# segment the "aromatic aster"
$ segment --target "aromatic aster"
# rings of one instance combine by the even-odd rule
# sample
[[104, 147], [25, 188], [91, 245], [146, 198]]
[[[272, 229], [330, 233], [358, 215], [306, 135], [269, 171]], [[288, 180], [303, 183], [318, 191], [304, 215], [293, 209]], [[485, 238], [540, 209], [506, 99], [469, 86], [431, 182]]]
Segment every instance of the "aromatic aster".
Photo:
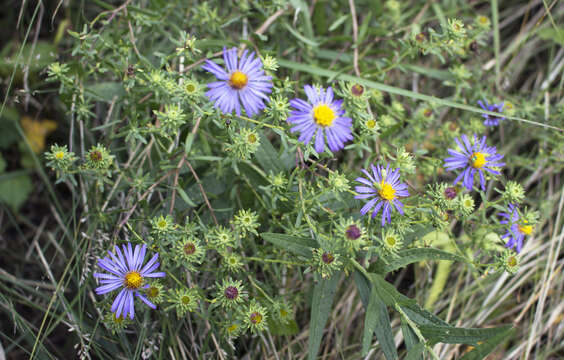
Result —
[[505, 163], [499, 161], [505, 156], [497, 153], [496, 146], [490, 147], [486, 146], [486, 135], [480, 141], [475, 134], [473, 146], [466, 135], [461, 135], [462, 143], [458, 138], [454, 138], [460, 150], [447, 149], [451, 157], [445, 158], [445, 168], [449, 171], [457, 169], [464, 169], [457, 177], [454, 182], [455, 185], [462, 180], [463, 185], [469, 190], [473, 188], [474, 176], [478, 171], [480, 178], [481, 189], [485, 191], [485, 182], [484, 171], [497, 175], [501, 173], [493, 168], [503, 167]]
[[123, 253], [118, 246], [114, 247], [117, 256], [108, 251], [109, 257], [98, 260], [98, 266], [111, 274], [94, 273], [94, 277], [99, 278], [102, 285], [94, 290], [100, 295], [122, 288], [112, 305], [111, 312], [115, 313], [115, 317], [119, 318], [120, 316], [134, 318], [134, 296], [138, 297], [146, 304], [153, 309], [156, 309], [155, 305], [139, 292], [139, 288], [147, 288], [149, 285], [143, 285], [145, 278], [150, 278], [165, 277], [165, 272], [153, 272], [161, 265], [157, 261], [159, 254], [157, 253], [143, 266], [147, 246], [144, 243], [142, 246], [136, 245], [134, 251], [130, 242], [122, 246]]
[[372, 219], [376, 216], [382, 208], [382, 218], [381, 223], [383, 228], [387, 223], [391, 223], [391, 213], [394, 206], [400, 214], [404, 215], [403, 205], [399, 198], [409, 196], [406, 184], [399, 181], [400, 175], [398, 167], [391, 172], [389, 163], [385, 169], [380, 165], [375, 166], [371, 164], [372, 174], [365, 169], [360, 170], [365, 174], [367, 178], [359, 177], [355, 180], [366, 186], [356, 186], [355, 191], [360, 194], [355, 196], [355, 199], [367, 199], [372, 198], [362, 207], [360, 212], [364, 215], [374, 208], [372, 212]]
[[[488, 104], [487, 100], [482, 101], [478, 99], [478, 105], [483, 109], [491, 112], [502, 113], [504, 108], [504, 103], [496, 104]], [[504, 120], [506, 116], [498, 115], [500, 116], [495, 116], [487, 114], [482, 114], [482, 117], [484, 117], [484, 126], [495, 126], [499, 125], [499, 121]]]
[[501, 238], [509, 240], [505, 246], [508, 248], [515, 248], [516, 252], [520, 254], [523, 244], [524, 237], [532, 234], [534, 228], [526, 219], [522, 219], [517, 208], [514, 204], [508, 204], [508, 212], [498, 213], [504, 220], [500, 220], [500, 224], [507, 224], [509, 227], [506, 232]]
[[206, 60], [206, 64], [202, 68], [212, 73], [220, 81], [212, 82], [207, 85], [210, 90], [205, 93], [218, 109], [219, 108], [224, 114], [231, 114], [234, 110], [237, 115], [241, 116], [241, 103], [248, 116], [252, 116], [261, 112], [265, 107], [264, 101], [268, 102], [269, 98], [266, 94], [270, 93], [272, 88], [271, 76], [265, 75], [260, 57], [255, 57], [254, 51], [249, 55], [246, 49], [239, 60], [236, 47], [229, 50], [223, 49], [223, 58], [225, 63], [226, 69], [221, 68], [220, 66], [210, 60]]
[[297, 98], [290, 101], [290, 105], [297, 110], [291, 111], [291, 115], [288, 119], [288, 123], [297, 125], [290, 129], [292, 133], [298, 131], [301, 133], [298, 139], [307, 145], [315, 135], [315, 143], [314, 147], [317, 153], [322, 153], [325, 149], [325, 137], [331, 151], [337, 151], [344, 148], [344, 143], [353, 139], [351, 132], [352, 123], [352, 119], [348, 117], [344, 117], [345, 111], [342, 107], [343, 100], [334, 100], [334, 96], [333, 89], [329, 86], [326, 90], [322, 88], [317, 89], [309, 85], [305, 85], [304, 89], [308, 98], [308, 102]]

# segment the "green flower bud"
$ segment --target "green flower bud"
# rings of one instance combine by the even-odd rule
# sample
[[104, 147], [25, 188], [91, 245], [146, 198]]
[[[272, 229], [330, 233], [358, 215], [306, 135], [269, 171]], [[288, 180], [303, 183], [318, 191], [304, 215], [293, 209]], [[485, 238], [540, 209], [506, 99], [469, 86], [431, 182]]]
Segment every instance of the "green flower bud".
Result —
[[505, 190], [502, 194], [503, 199], [508, 203], [519, 203], [523, 201], [525, 197], [525, 192], [521, 184], [514, 181], [508, 181], [505, 186]]
[[192, 312], [197, 309], [200, 298], [197, 289], [193, 288], [187, 288], [183, 287], [183, 288], [170, 291], [168, 301], [173, 304], [167, 308], [167, 311], [174, 308], [179, 319], [184, 317], [187, 312]]

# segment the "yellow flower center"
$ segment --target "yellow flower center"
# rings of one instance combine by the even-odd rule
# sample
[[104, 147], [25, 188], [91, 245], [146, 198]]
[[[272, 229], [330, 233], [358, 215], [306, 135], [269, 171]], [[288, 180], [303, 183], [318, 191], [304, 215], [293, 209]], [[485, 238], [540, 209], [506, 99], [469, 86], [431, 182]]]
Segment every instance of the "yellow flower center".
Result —
[[508, 258], [507, 261], [508, 266], [513, 267], [517, 265], [517, 259], [513, 256], [512, 256]]
[[487, 162], [486, 157], [487, 156], [482, 153], [478, 152], [474, 152], [471, 157], [472, 165], [474, 168], [479, 169], [483, 167], [486, 163]]
[[315, 120], [318, 125], [325, 127], [331, 126], [333, 122], [336, 117], [334, 112], [329, 106], [325, 104], [320, 104], [322, 105], [317, 105], [314, 109], [314, 115], [313, 115]]
[[256, 136], [253, 134], [249, 134], [247, 138], [249, 143], [254, 144], [257, 140]]
[[182, 296], [181, 300], [182, 304], [186, 305], [190, 304], [191, 300], [191, 298], [189, 296], [185, 295], [183, 296]]
[[141, 286], [142, 282], [142, 278], [141, 274], [137, 271], [130, 271], [125, 275], [124, 286], [128, 288], [129, 289], [137, 289]]
[[370, 129], [372, 129], [376, 126], [376, 122], [373, 120], [368, 120], [366, 123], [366, 127]]
[[187, 84], [186, 84], [185, 88], [187, 92], [191, 94], [195, 92], [196, 88], [196, 87], [193, 83], [189, 83]]
[[60, 151], [59, 151], [55, 153], [55, 158], [58, 159], [59, 159], [59, 160], [64, 158], [64, 152]]
[[387, 244], [391, 247], [394, 247], [396, 244], [396, 239], [394, 237], [390, 236], [386, 238], [386, 240]]
[[147, 293], [147, 294], [150, 298], [154, 298], [158, 296], [159, 294], [159, 289], [155, 287], [150, 287]]
[[234, 89], [239, 90], [243, 88], [247, 85], [248, 81], [248, 76], [242, 72], [237, 70], [231, 74], [229, 81], [229, 85]]
[[[533, 230], [533, 226], [531, 225], [518, 225], [518, 231], [525, 235], [529, 235], [531, 234]], [[526, 221], [525, 222], [526, 224]]]
[[286, 317], [288, 314], [286, 310], [282, 309], [280, 310], [280, 314], [282, 317]]
[[251, 323], [256, 324], [258, 324], [262, 322], [262, 318], [263, 318], [261, 314], [257, 312], [255, 312], [250, 315], [250, 319]]
[[227, 328], [227, 331], [230, 333], [234, 332], [238, 328], [237, 324], [233, 324]]
[[159, 228], [163, 229], [167, 227], [167, 223], [166, 220], [160, 220], [157, 225], [158, 225]]
[[382, 199], [390, 201], [396, 198], [395, 194], [396, 190], [389, 183], [385, 183], [383, 180], [380, 185], [380, 189], [378, 192], [380, 196]]

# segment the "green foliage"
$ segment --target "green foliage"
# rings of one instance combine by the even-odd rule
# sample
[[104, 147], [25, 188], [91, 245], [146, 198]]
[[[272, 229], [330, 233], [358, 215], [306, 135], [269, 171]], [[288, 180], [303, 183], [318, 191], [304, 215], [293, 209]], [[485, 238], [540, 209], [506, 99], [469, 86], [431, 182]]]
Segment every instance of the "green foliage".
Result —
[[[27, 252], [17, 252], [0, 273], [3, 308], [13, 313], [14, 329], [8, 336], [10, 351], [21, 348], [32, 358], [266, 358], [370, 358], [401, 359], [445, 358], [484, 359], [496, 350], [504, 357], [522, 341], [509, 324], [518, 309], [514, 297], [495, 292], [505, 283], [517, 282], [524, 268], [536, 285], [541, 275], [528, 269], [547, 268], [541, 278], [547, 283], [556, 277], [560, 246], [557, 240], [560, 223], [562, 149], [561, 58], [562, 13], [557, 6], [529, 18], [530, 5], [523, 1], [504, 6], [456, 2], [348, 1], [162, 1], [112, 3], [99, 0], [82, 4], [59, 3], [50, 18], [58, 23], [54, 41], [28, 39], [35, 20], [44, 22], [43, 3], [32, 9], [22, 44], [13, 41], [4, 47], [0, 71], [9, 81], [0, 116], [0, 198]], [[119, 318], [110, 311], [118, 292], [95, 293], [102, 282], [91, 275], [105, 270], [96, 262], [118, 243], [146, 244], [151, 253], [158, 253], [162, 280], [145, 279], [139, 291], [155, 308], [135, 297], [135, 320]], [[444, 159], [459, 150], [456, 140], [464, 136], [488, 134], [487, 144], [504, 156], [502, 168], [485, 174], [486, 189], [452, 184], [462, 170], [445, 170]], [[344, 113], [332, 118], [337, 111], [328, 107], [323, 118], [312, 108], [308, 125], [295, 127], [297, 102], [311, 96], [303, 85], [331, 88]], [[227, 66], [222, 49], [255, 52], [254, 64], [264, 69], [269, 91], [252, 88], [244, 66], [239, 63], [240, 78], [207, 69]], [[341, 117], [350, 118], [351, 139], [338, 151], [329, 143], [324, 152], [304, 135], [307, 126], [326, 131]], [[39, 157], [21, 118], [40, 119], [34, 112], [56, 113], [58, 129], [50, 138], [46, 130], [36, 136], [53, 144]], [[374, 165], [389, 165], [410, 194], [404, 197], [385, 180], [365, 180]], [[250, 92], [263, 97], [264, 105], [257, 114], [227, 112], [217, 102], [245, 103]], [[52, 217], [19, 214], [27, 198], [49, 193], [35, 203]], [[392, 208], [389, 221], [365, 206], [368, 194]], [[503, 104], [499, 112], [482, 109], [477, 100]], [[506, 243], [519, 237], [525, 245], [520, 256]], [[541, 337], [533, 332], [529, 339], [560, 344], [558, 335]], [[67, 325], [73, 331], [59, 348], [57, 334]], [[15, 304], [38, 317], [29, 322], [13, 309]], [[27, 262], [32, 262], [38, 279], [17, 281], [28, 273]], [[473, 153], [465, 165], [475, 172], [480, 154]], [[485, 126], [484, 117], [502, 118], [498, 127]], [[229, 93], [215, 97], [213, 89], [225, 85]], [[525, 307], [542, 298], [545, 303], [547, 287]], [[39, 232], [32, 240], [22, 226]], [[24, 89], [13, 95], [12, 83]], [[548, 65], [535, 69], [547, 57]]]

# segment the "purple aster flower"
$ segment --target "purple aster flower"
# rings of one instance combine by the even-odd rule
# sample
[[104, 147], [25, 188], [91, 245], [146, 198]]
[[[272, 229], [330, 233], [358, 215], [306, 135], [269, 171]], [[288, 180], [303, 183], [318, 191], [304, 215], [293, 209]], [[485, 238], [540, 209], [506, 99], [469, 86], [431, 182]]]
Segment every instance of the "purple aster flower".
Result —
[[351, 132], [352, 119], [348, 117], [343, 117], [345, 110], [340, 108], [344, 100], [334, 100], [334, 94], [331, 87], [317, 89], [309, 85], [305, 85], [304, 89], [308, 98], [308, 102], [297, 98], [290, 101], [290, 103], [296, 110], [291, 111], [291, 115], [288, 119], [288, 123], [297, 124], [289, 131], [293, 132], [300, 131], [299, 141], [308, 144], [312, 139], [315, 134], [316, 136], [314, 149], [319, 153], [323, 152], [325, 148], [325, 134], [331, 151], [337, 151], [344, 148], [344, 143], [353, 139]]
[[212, 61], [206, 60], [206, 64], [202, 68], [212, 73], [220, 81], [212, 82], [207, 85], [211, 89], [205, 93], [214, 102], [214, 106], [218, 108], [225, 114], [231, 114], [234, 109], [237, 115], [241, 116], [241, 102], [247, 115], [252, 116], [259, 113], [265, 106], [264, 101], [269, 101], [269, 97], [266, 94], [271, 92], [272, 85], [271, 80], [271, 76], [266, 76], [262, 66], [262, 62], [260, 58], [255, 58], [255, 53], [253, 52], [249, 55], [246, 49], [239, 60], [237, 54], [237, 47], [229, 50], [223, 49], [223, 56], [226, 68], [224, 69]]
[[501, 167], [505, 165], [501, 160], [504, 156], [496, 153], [496, 147], [488, 147], [486, 144], [486, 135], [480, 141], [475, 134], [473, 146], [466, 135], [461, 135], [462, 142], [457, 138], [454, 139], [461, 151], [460, 152], [452, 149], [448, 149], [449, 154], [452, 156], [445, 159], [445, 168], [449, 171], [462, 168], [463, 170], [454, 181], [454, 185], [463, 180], [463, 185], [469, 190], [473, 189], [474, 175], [478, 171], [481, 183], [481, 189], [485, 191], [485, 185], [484, 170], [496, 175], [500, 175], [500, 172], [492, 168], [497, 167]]
[[360, 194], [355, 196], [355, 199], [367, 199], [372, 198], [361, 208], [360, 212], [364, 215], [374, 208], [372, 212], [372, 219], [376, 216], [382, 208], [382, 227], [391, 222], [392, 203], [400, 214], [404, 215], [402, 202], [397, 198], [409, 196], [406, 183], [400, 183], [399, 176], [400, 178], [399, 167], [391, 172], [389, 163], [385, 169], [379, 165], [375, 166], [371, 164], [372, 174], [364, 169], [360, 170], [365, 174], [367, 178], [360, 177], [355, 180], [366, 186], [356, 186], [355, 191]]
[[486, 114], [481, 115], [485, 118], [484, 123], [485, 126], [497, 126], [500, 120], [504, 120], [506, 116], [502, 116], [501, 113], [503, 112], [504, 104], [503, 102], [499, 104], [488, 104], [487, 100], [482, 101], [478, 99], [478, 103], [483, 110], [499, 113], [501, 115], [497, 116]]
[[94, 273], [94, 277], [99, 278], [102, 285], [94, 290], [100, 295], [122, 288], [111, 306], [111, 311], [115, 313], [116, 318], [119, 318], [121, 314], [124, 318], [129, 314], [130, 318], [134, 319], [134, 295], [138, 297], [151, 308], [155, 309], [157, 307], [152, 303], [142, 294], [137, 290], [140, 288], [147, 288], [148, 286], [143, 284], [145, 278], [165, 277], [165, 272], [154, 272], [161, 264], [157, 262], [158, 256], [158, 252], [143, 266], [147, 246], [144, 243], [142, 246], [136, 245], [134, 250], [132, 250], [131, 242], [123, 246], [123, 252], [115, 245], [115, 251], [117, 256], [108, 251], [110, 258], [106, 257], [98, 260], [98, 266], [111, 274]]
[[500, 221], [500, 224], [508, 224], [509, 228], [506, 232], [501, 238], [504, 239], [509, 239], [505, 246], [508, 248], [515, 248], [516, 252], [520, 253], [523, 245], [523, 241], [526, 236], [531, 234], [533, 230], [533, 225], [528, 225], [528, 221], [524, 219], [520, 222], [520, 215], [517, 208], [514, 204], [509, 204], [508, 208], [509, 212], [507, 213], [504, 212], [497, 214], [505, 219]]

